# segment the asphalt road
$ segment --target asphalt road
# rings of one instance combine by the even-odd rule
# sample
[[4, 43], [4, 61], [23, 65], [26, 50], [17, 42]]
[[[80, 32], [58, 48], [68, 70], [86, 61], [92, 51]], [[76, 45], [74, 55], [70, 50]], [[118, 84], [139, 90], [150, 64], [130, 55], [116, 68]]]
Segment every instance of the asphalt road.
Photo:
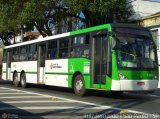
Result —
[[153, 94], [133, 93], [125, 93], [119, 97], [107, 95], [106, 92], [89, 91], [88, 96], [84, 97], [79, 97], [74, 94], [71, 89], [61, 88], [48, 86], [36, 85], [30, 85], [28, 88], [24, 89], [20, 87], [15, 87], [9, 82], [5, 82], [1, 80], [0, 83], [0, 119], [57, 119], [74, 119], [78, 118], [91, 119], [118, 118], [125, 119], [129, 118], [133, 118], [137, 119], [142, 118], [146, 118], [150, 119], [152, 118], [156, 119], [160, 119], [160, 89], [157, 89]]

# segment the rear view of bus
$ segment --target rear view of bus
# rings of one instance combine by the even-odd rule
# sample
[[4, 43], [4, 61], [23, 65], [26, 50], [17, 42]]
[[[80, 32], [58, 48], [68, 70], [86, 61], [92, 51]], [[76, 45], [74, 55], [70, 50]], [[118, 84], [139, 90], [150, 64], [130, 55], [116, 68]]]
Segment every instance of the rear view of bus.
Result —
[[114, 91], [149, 91], [154, 90], [157, 88], [158, 84], [158, 63], [157, 58], [156, 47], [150, 34], [148, 30], [144, 28], [132, 26], [125, 26], [125, 27], [113, 25], [112, 47], [112, 77], [111, 90]]

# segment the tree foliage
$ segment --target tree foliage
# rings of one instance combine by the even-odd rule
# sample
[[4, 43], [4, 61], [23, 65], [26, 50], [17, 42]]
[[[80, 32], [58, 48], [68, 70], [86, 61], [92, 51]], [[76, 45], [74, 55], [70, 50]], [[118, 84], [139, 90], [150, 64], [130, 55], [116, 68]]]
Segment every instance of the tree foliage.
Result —
[[[44, 38], [47, 35], [53, 35], [52, 30], [53, 26], [60, 25], [64, 25], [64, 21], [68, 31], [72, 30], [71, 26], [72, 22], [72, 18], [75, 18], [80, 20], [85, 23], [87, 28], [88, 27], [102, 24], [104, 23], [116, 21], [117, 22], [126, 22], [128, 18], [132, 13], [132, 11], [131, 7], [126, 4], [126, 0], [20, 0], [22, 1], [16, 0], [1, 0], [0, 3], [0, 38], [4, 40], [2, 36], [5, 34], [11, 35], [11, 33], [17, 34], [15, 33], [19, 32], [19, 30], [18, 26], [21, 25], [25, 24], [26, 25], [28, 29], [26, 30], [32, 29], [34, 25], [36, 28], [41, 34]], [[78, 15], [79, 11], [83, 13], [85, 17], [83, 18]]]

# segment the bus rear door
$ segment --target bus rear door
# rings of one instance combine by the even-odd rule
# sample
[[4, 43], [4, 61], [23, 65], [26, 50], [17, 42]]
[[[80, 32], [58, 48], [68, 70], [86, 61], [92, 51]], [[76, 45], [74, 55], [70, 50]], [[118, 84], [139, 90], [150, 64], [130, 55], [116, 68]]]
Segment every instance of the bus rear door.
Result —
[[6, 62], [6, 80], [10, 80], [11, 79], [10, 74], [11, 76], [11, 50], [6, 50], [6, 57], [7, 55]]
[[39, 84], [43, 84], [44, 83], [45, 73], [45, 63], [46, 49], [46, 44], [40, 44], [38, 47], [38, 74], [37, 81]]

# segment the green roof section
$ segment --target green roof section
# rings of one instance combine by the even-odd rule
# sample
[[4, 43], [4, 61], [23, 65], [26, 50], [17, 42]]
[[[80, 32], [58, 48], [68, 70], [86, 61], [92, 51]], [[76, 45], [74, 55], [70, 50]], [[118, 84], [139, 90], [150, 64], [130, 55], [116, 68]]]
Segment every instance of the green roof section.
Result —
[[71, 32], [70, 31], [70, 36], [81, 34], [90, 32], [98, 30], [107, 29], [110, 31], [111, 31], [111, 24], [103, 24], [105, 25], [101, 25], [92, 27], [79, 30]]

